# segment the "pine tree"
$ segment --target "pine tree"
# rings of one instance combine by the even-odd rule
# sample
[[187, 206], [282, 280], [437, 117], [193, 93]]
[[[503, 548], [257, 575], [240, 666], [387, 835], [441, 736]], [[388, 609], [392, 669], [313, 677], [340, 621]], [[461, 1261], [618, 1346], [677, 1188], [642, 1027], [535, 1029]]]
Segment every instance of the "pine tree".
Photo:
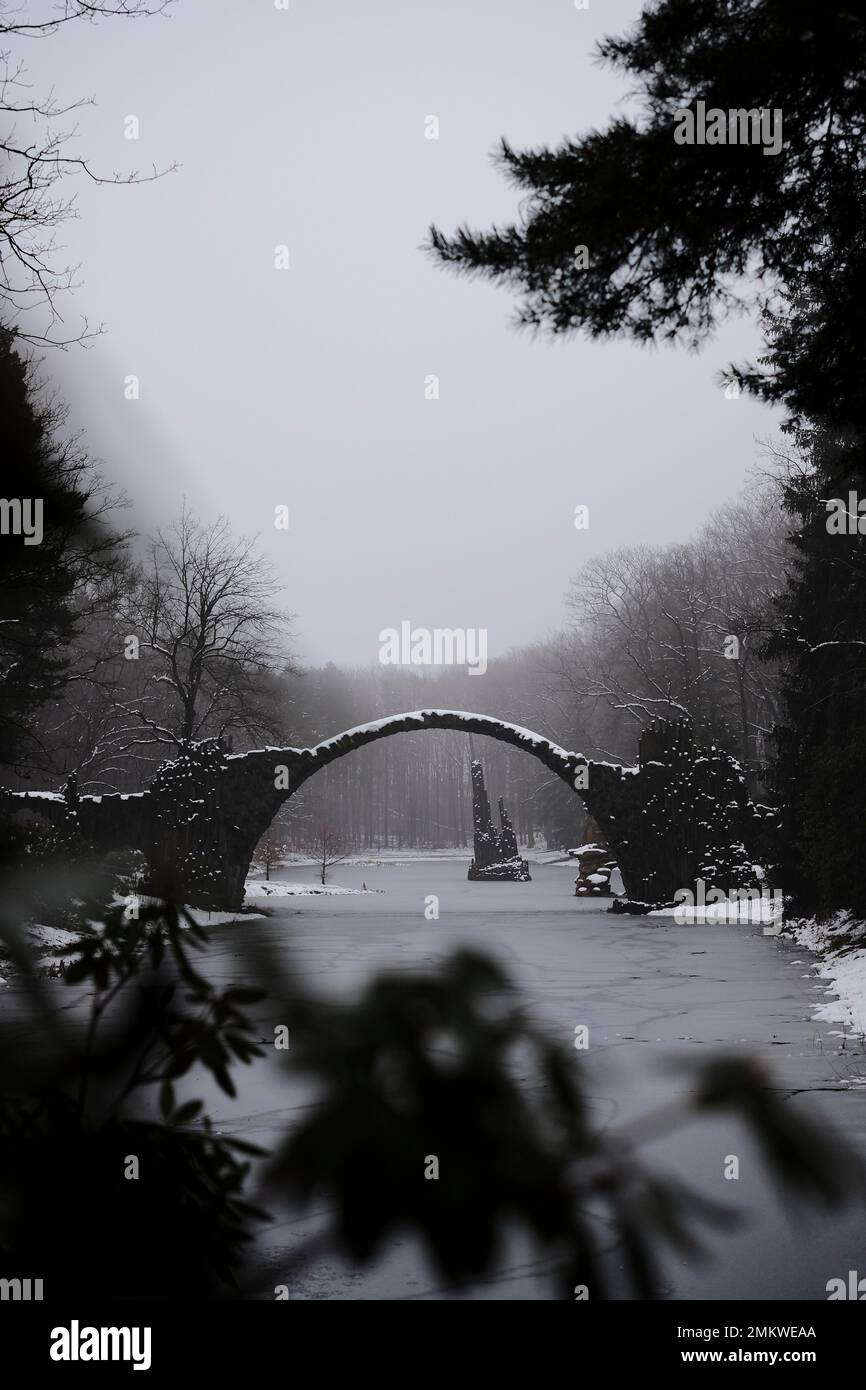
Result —
[[[788, 482], [786, 502], [793, 523], [791, 580], [779, 603], [779, 631], [769, 650], [788, 661], [782, 728], [778, 729], [772, 778], [783, 803], [779, 880], [801, 909], [822, 912], [848, 907], [866, 915], [866, 885], [859, 884], [866, 828], [866, 537], [829, 530], [828, 501], [866, 498], [866, 399], [861, 380], [866, 351], [866, 235], [863, 230], [866, 171], [866, 10], [849, 0], [815, 6], [808, 0], [662, 0], [647, 6], [631, 34], [602, 42], [600, 56], [632, 80], [642, 113], [551, 149], [517, 152], [504, 141], [497, 156], [505, 172], [525, 196], [520, 223], [479, 235], [462, 226], [452, 238], [433, 227], [429, 249], [442, 264], [516, 288], [523, 295], [519, 321], [554, 334], [627, 335], [639, 341], [699, 340], [754, 287], [767, 332], [767, 353], [757, 366], [730, 367], [727, 375], [761, 398], [786, 408], [786, 428], [806, 457], [806, 468]], [[676, 143], [677, 112], [703, 101], [708, 109], [780, 112], [782, 145], [772, 154], [761, 144]]]
[[[844, 276], [848, 294], [862, 278], [862, 220], [866, 118], [866, 12], [853, 0], [834, 0], [817, 7], [808, 0], [664, 0], [646, 7], [633, 33], [601, 43], [598, 55], [629, 79], [642, 113], [636, 118], [619, 117], [605, 130], [566, 140], [558, 148], [517, 151], [502, 140], [496, 160], [523, 196], [519, 223], [481, 234], [462, 227], [450, 238], [433, 226], [429, 250], [441, 262], [522, 291], [520, 322], [558, 334], [584, 330], [595, 336], [626, 333], [639, 340], [674, 338], [701, 339], [724, 313], [742, 303], [744, 274], [768, 291], [792, 292], [809, 275], [812, 293], [836, 302], [835, 285]], [[677, 113], [700, 102], [710, 109], [780, 111], [782, 142], [778, 154], [766, 153], [763, 144], [677, 144]], [[800, 388], [809, 393], [821, 364], [808, 359], [800, 363]], [[853, 302], [839, 312], [858, 341], [864, 335]], [[826, 317], [823, 347], [834, 365], [833, 337]], [[786, 394], [793, 383], [787, 378], [776, 393]]]
[[[781, 727], [777, 729], [771, 783], [783, 812], [777, 872], [783, 889], [792, 895], [799, 912], [822, 915], [844, 908], [866, 917], [866, 883], [861, 872], [866, 852], [866, 535], [860, 534], [858, 514], [848, 512], [850, 493], [866, 498], [866, 473], [863, 446], [849, 436], [820, 429], [797, 428], [795, 437], [810, 466], [789, 480], [785, 504], [800, 524], [791, 538], [794, 555], [787, 587], [778, 600], [779, 628], [768, 648], [769, 654], [783, 657], [787, 663]], [[834, 498], [845, 508], [844, 531], [828, 530]]]
[[0, 448], [3, 457], [0, 550], [0, 765], [32, 761], [39, 756], [31, 725], [34, 713], [61, 688], [68, 665], [68, 648], [75, 632], [85, 590], [104, 584], [117, 572], [120, 542], [99, 521], [100, 505], [92, 506], [99, 485], [75, 446], [57, 440], [62, 415], [52, 403], [41, 400], [31, 365], [16, 352], [13, 333], [0, 328]]

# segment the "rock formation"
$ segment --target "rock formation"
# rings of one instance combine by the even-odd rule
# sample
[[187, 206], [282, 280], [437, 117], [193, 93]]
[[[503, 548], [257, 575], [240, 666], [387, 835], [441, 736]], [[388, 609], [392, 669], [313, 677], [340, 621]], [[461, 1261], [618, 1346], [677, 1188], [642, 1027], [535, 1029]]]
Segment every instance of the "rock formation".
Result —
[[474, 844], [475, 856], [470, 864], [468, 879], [475, 881], [531, 881], [527, 862], [520, 857], [515, 833], [501, 797], [498, 804], [501, 828], [497, 830], [493, 825], [488, 794], [486, 790], [481, 762], [473, 760], [471, 767], [473, 796]]
[[575, 880], [575, 896], [612, 896], [614, 891], [611, 885], [611, 874], [617, 867], [616, 862], [607, 846], [592, 841], [575, 851], [568, 851], [578, 859], [579, 873]]

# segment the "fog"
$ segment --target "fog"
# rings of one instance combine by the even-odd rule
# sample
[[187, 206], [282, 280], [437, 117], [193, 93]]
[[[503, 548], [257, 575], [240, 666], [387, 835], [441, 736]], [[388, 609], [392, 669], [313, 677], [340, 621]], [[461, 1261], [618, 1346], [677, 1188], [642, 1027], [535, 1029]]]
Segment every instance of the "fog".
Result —
[[[365, 664], [377, 660], [380, 630], [402, 624], [487, 629], [491, 658], [559, 626], [567, 581], [586, 558], [617, 545], [683, 539], [741, 485], [773, 420], [758, 404], [724, 398], [717, 372], [757, 349], [755, 328], [734, 322], [701, 353], [581, 340], [538, 342], [512, 327], [514, 305], [503, 290], [455, 278], [422, 253], [428, 224], [486, 226], [513, 216], [518, 200], [489, 157], [501, 135], [523, 148], [603, 124], [626, 89], [593, 59], [593, 43], [638, 15], [638, 0], [595, 0], [585, 12], [562, 0], [349, 4], [291, 0], [289, 11], [225, 0], [182, 0], [165, 19], [69, 27], [28, 52], [33, 81], [56, 81], [58, 101], [95, 93], [99, 104], [79, 111], [76, 150], [103, 172], [180, 167], [157, 182], [116, 189], [77, 180], [79, 219], [61, 229], [68, 260], [81, 266], [79, 290], [63, 307], [69, 332], [82, 316], [106, 329], [89, 350], [51, 356], [49, 367], [107, 475], [127, 488], [135, 526], [146, 529], [176, 515], [184, 495], [207, 518], [223, 512], [238, 532], [259, 533], [279, 568], [302, 660]], [[289, 530], [274, 530], [276, 506], [289, 506]], [[574, 529], [577, 505], [589, 507], [590, 527]], [[289, 269], [274, 269], [276, 246], [288, 247]], [[124, 382], [139, 377], [139, 400], [126, 400]], [[130, 114], [138, 118], [139, 140], [125, 139]], [[439, 120], [439, 139], [427, 139], [431, 114]]]

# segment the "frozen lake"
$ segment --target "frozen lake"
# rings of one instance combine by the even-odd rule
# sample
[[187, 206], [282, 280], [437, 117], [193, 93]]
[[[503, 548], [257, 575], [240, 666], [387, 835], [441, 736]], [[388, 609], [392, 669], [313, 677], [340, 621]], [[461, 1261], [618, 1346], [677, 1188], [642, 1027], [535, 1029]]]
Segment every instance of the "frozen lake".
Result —
[[[576, 1064], [587, 1069], [591, 1102], [599, 1126], [614, 1125], [666, 1103], [689, 1088], [688, 1062], [718, 1050], [759, 1058], [791, 1106], [831, 1122], [864, 1155], [866, 1150], [866, 1059], [849, 1038], [844, 1049], [837, 1029], [810, 1019], [815, 1002], [824, 998], [804, 951], [748, 925], [682, 926], [669, 919], [619, 917], [573, 896], [574, 865], [531, 865], [531, 884], [468, 883], [467, 863], [441, 858], [386, 864], [341, 864], [327, 871], [329, 884], [369, 891], [358, 895], [282, 898], [268, 902], [269, 919], [213, 928], [208, 969], [215, 979], [237, 981], [241, 959], [239, 932], [252, 955], [270, 950], [288, 954], [305, 981], [323, 996], [347, 997], [374, 971], [429, 969], [460, 944], [483, 948], [495, 956], [521, 988], [530, 1017], [570, 1047], [577, 1023], [590, 1027], [590, 1051], [575, 1054]], [[866, 1217], [854, 1204], [837, 1214], [791, 1206], [769, 1181], [763, 1163], [739, 1123], [723, 1117], [699, 1122], [645, 1148], [644, 1157], [661, 1168], [675, 1171], [705, 1195], [733, 1205], [748, 1217], [743, 1229], [711, 1235], [712, 1257], [700, 1265], [671, 1257], [666, 1266], [666, 1298], [826, 1299], [826, 1281], [865, 1267]], [[290, 1283], [292, 1298], [449, 1298], [410, 1240], [398, 1238], [377, 1265], [359, 1271], [326, 1257]], [[206, 1094], [219, 1128], [267, 1144], [312, 1098], [308, 1088], [270, 1058], [240, 1075], [237, 1102], [198, 1084], [194, 1094]], [[468, 1296], [484, 1299], [549, 1298], [549, 1273], [516, 1238], [495, 1275]], [[279, 1213], [261, 1241], [260, 1258], [276, 1286], [292, 1248], [315, 1232], [324, 1215], [321, 1206], [307, 1215]], [[312, 867], [284, 869], [276, 877], [295, 883], [316, 881]], [[265, 1003], [257, 1013], [265, 1038], [282, 1019]], [[723, 1179], [724, 1160], [730, 1153], [740, 1157], [740, 1180]], [[439, 921], [425, 920], [425, 900], [439, 897]], [[608, 1258], [614, 1271], [620, 1262], [612, 1238]]]

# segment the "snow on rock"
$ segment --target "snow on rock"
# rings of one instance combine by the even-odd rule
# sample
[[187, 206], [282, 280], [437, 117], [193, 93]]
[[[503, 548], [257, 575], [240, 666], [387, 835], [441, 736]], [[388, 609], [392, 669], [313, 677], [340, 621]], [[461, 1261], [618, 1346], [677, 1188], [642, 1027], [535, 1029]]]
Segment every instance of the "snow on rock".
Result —
[[[263, 754], [278, 754], [290, 757], [316, 758], [330, 762], [329, 755], [354, 746], [358, 746], [391, 732], [407, 732], [428, 727], [465, 728], [471, 732], [486, 733], [562, 764], [564, 773], [576, 762], [586, 762], [583, 754], [569, 751], [527, 728], [490, 716], [470, 712], [428, 708], [388, 716], [356, 726], [307, 749], [270, 747], [227, 756], [229, 762]], [[638, 767], [621, 768], [617, 763], [593, 760], [593, 765], [613, 768], [625, 774], [637, 775]]]
[[524, 727], [489, 716], [468, 712], [429, 708], [389, 716], [354, 727], [335, 737], [324, 741], [309, 751], [317, 753], [339, 745], [346, 739], [353, 740], [358, 737], [386, 730], [391, 727], [397, 727], [404, 722], [424, 724], [428, 720], [444, 718], [465, 722], [481, 723], [500, 730], [506, 730], [518, 736], [522, 742], [532, 746], [548, 748], [565, 760], [570, 756], [568, 752], [557, 745]]

